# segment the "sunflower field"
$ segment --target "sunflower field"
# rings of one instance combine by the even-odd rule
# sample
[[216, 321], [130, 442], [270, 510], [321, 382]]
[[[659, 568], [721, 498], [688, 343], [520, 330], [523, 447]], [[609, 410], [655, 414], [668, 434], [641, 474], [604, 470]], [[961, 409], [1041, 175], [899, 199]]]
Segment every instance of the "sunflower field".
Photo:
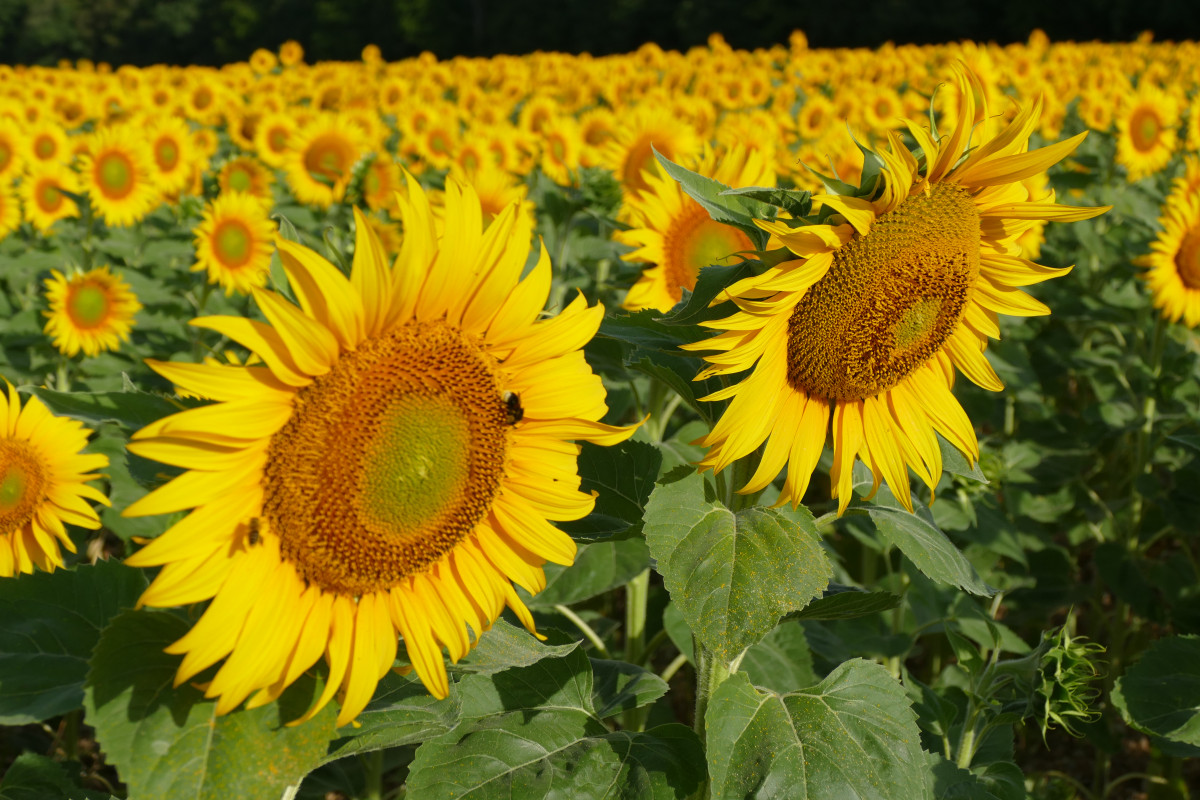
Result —
[[369, 45], [358, 62], [307, 63], [296, 41], [224, 67], [0, 67], [0, 798], [325, 798], [775, 798], [899, 800], [1186, 800], [1200, 797], [1200, 215], [1200, 44], [1052, 42], [1038, 30], [1023, 44], [814, 49], [798, 31], [785, 47], [735, 51], [718, 35], [682, 54], [649, 44], [628, 55], [385, 60]]

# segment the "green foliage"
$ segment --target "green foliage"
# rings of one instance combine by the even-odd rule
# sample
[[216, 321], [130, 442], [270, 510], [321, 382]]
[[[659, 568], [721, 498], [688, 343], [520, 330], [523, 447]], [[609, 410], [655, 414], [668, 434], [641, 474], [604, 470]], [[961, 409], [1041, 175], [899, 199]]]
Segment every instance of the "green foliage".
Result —
[[1142, 731], [1200, 748], [1200, 636], [1188, 635], [1171, 637], [1158, 641], [1118, 680], [1112, 695], [1113, 701], [1127, 723]]
[[798, 523], [768, 509], [754, 508], [735, 514], [716, 501], [706, 497], [704, 476], [695, 474], [657, 487], [646, 509], [646, 539], [668, 590], [690, 628], [705, 646], [727, 664], [771, 630], [783, 614], [802, 608], [828, 584], [832, 571], [810, 516]]
[[885, 800], [889, 798], [926, 796], [927, 776], [914, 715], [902, 689], [882, 667], [865, 661], [847, 661], [816, 686], [781, 695], [756, 690], [745, 676], [734, 675], [716, 690], [709, 707], [708, 733], [709, 763], [713, 798], [740, 798], [769, 786], [767, 796], [790, 796], [817, 799], [844, 797], [848, 791], [858, 797]]
[[103, 562], [96, 565], [59, 570], [51, 574], [40, 573], [15, 580], [0, 581], [0, 724], [15, 725], [36, 722], [72, 711], [81, 706], [89, 659], [110, 619], [135, 602], [148, 583], [141, 571], [113, 562]]
[[236, 794], [254, 796], [278, 795], [320, 764], [333, 732], [334, 708], [327, 707], [304, 725], [289, 727], [284, 724], [298, 718], [317, 695], [318, 683], [301, 678], [278, 702], [220, 717], [215, 714], [215, 702], [204, 700], [202, 691], [188, 684], [172, 688], [179, 659], [162, 651], [189, 630], [189, 623], [173, 614], [133, 610], [113, 619], [92, 656], [85, 705], [88, 717], [103, 742], [109, 761], [118, 767], [133, 796], [223, 798]]

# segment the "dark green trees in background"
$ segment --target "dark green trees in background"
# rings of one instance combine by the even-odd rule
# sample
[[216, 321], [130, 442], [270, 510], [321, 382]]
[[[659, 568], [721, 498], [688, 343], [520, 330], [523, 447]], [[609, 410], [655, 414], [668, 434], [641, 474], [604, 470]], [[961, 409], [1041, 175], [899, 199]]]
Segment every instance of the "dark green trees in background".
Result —
[[789, 32], [804, 29], [814, 46], [876, 46], [885, 41], [924, 43], [969, 39], [1002, 42], [1023, 41], [1034, 27], [1041, 27], [1054, 39], [1128, 40], [1146, 28], [1170, 39], [1200, 38], [1200, 19], [1189, 0], [1088, 0], [1067, 4], [1047, 4], [1041, 0], [984, 0], [970, 5], [952, 0], [866, 0], [840, 7], [769, 0], [243, 0], [0, 0], [0, 62], [53, 64], [63, 58], [146, 65], [156, 63], [216, 65], [244, 59], [257, 47], [275, 49], [288, 38], [302, 42], [309, 60], [357, 60], [364, 44], [377, 43], [387, 59], [403, 58], [428, 50], [441, 57], [555, 50], [601, 54], [630, 51], [650, 40], [669, 50], [703, 44], [709, 34], [719, 30], [734, 47], [751, 48], [786, 42]]

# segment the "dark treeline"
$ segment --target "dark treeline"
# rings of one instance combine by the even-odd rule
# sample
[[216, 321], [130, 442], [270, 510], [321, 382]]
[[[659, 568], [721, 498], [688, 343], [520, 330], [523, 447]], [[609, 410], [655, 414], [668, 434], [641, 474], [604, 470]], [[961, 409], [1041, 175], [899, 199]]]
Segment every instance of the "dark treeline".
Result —
[[257, 47], [275, 49], [288, 38], [302, 42], [308, 61], [357, 59], [365, 43], [377, 43], [387, 59], [403, 58], [428, 50], [441, 57], [555, 50], [604, 54], [631, 51], [648, 40], [679, 51], [703, 43], [711, 32], [721, 32], [734, 47], [753, 48], [785, 42], [792, 29], [804, 29], [813, 47], [876, 46], [888, 40], [898, 43], [932, 43], [966, 39], [1004, 43], [1023, 40], [1038, 26], [1054, 39], [1127, 41], [1148, 28], [1161, 40], [1200, 37], [1200, 15], [1193, 0], [1080, 0], [1074, 3], [1033, 0], [860, 0], [856, 3], [802, 3], [785, 0], [259, 0], [0, 0], [0, 63], [53, 64], [64, 58], [144, 65], [156, 63], [217, 65], [246, 58]]

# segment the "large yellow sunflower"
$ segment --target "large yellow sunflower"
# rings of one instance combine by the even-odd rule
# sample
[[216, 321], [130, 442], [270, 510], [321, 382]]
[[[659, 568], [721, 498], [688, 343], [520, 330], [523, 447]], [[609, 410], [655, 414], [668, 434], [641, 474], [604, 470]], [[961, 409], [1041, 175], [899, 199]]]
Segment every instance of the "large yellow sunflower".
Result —
[[133, 565], [163, 567], [140, 601], [158, 607], [213, 600], [195, 627], [167, 650], [184, 656], [175, 679], [180, 683], [225, 658], [206, 690], [218, 713], [271, 701], [324, 654], [329, 666], [328, 685], [304, 719], [342, 690], [341, 725], [361, 712], [396, 656], [398, 632], [422, 683], [438, 698], [449, 692], [442, 647], [457, 661], [508, 605], [532, 630], [533, 620], [512, 585], [537, 593], [544, 585], [544, 562], [571, 564], [576, 545], [547, 520], [579, 519], [592, 509], [593, 496], [579, 491], [574, 440], [618, 443], [634, 430], [599, 423], [606, 411], [605, 390], [579, 349], [596, 333], [604, 311], [579, 298], [555, 318], [541, 316], [550, 286], [550, 263], [545, 251], [523, 281], [532, 223], [512, 205], [484, 232], [475, 194], [449, 182], [444, 235], [439, 237], [422, 189], [412, 180], [400, 203], [405, 229], [402, 252], [390, 269], [370, 228], [356, 209], [356, 252], [349, 279], [312, 250], [281, 240], [278, 252], [299, 306], [266, 289], [253, 292], [267, 324], [238, 317], [207, 317], [193, 322], [239, 342], [263, 359], [265, 368], [150, 362], [150, 366], [181, 388], [220, 402], [161, 419], [135, 434], [129, 450], [188, 470], [125, 510], [131, 517], [194, 509], [189, 516], [127, 560]]
[[[618, 235], [620, 240], [638, 248], [625, 259], [650, 264], [628, 293], [623, 305], [630, 310], [651, 309], [667, 311], [680, 301], [684, 289], [693, 290], [700, 270], [709, 264], [734, 263], [728, 259], [736, 253], [753, 250], [753, 244], [745, 234], [735, 228], [713, 221], [705, 209], [685, 194], [676, 181], [665, 176], [653, 175], [646, 178], [648, 189], [631, 193], [625, 198], [632, 228]], [[775, 185], [775, 174], [769, 162], [759, 151], [736, 147], [720, 159], [715, 152], [709, 152], [695, 169], [700, 173], [731, 187]]]
[[89, 154], [82, 157], [80, 170], [82, 186], [88, 193], [93, 206], [109, 225], [129, 226], [145, 217], [162, 200], [154, 179], [154, 168], [147, 143], [141, 134], [131, 125], [103, 128], [94, 135]]
[[361, 131], [344, 116], [328, 113], [316, 117], [293, 135], [285, 165], [288, 182], [297, 200], [325, 208], [342, 199], [350, 179], [353, 166], [366, 150]]
[[1145, 79], [1134, 92], [1127, 94], [1117, 121], [1118, 132], [1116, 162], [1126, 167], [1131, 182], [1152, 174], [1166, 166], [1176, 149], [1178, 142], [1177, 130], [1181, 122], [1180, 107], [1177, 99]]
[[195, 230], [195, 246], [197, 263], [191, 267], [193, 271], [207, 271], [209, 282], [223, 287], [228, 296], [236, 291], [248, 295], [254, 288], [265, 286], [274, 247], [275, 227], [260, 199], [243, 192], [224, 192], [205, 209], [202, 221]]
[[52, 269], [52, 277], [45, 280], [46, 296], [50, 310], [42, 313], [49, 319], [43, 331], [53, 337], [54, 346], [70, 358], [82, 351], [90, 357], [103, 351], [118, 350], [122, 341], [128, 341], [136, 313], [143, 308], [126, 282], [106, 265], [84, 272], [74, 272], [68, 277]]
[[1154, 306], [1162, 311], [1163, 316], [1170, 321], [1182, 321], [1189, 327], [1194, 328], [1200, 325], [1200, 191], [1173, 193], [1163, 207], [1160, 222], [1163, 230], [1152, 244], [1150, 253], [1135, 260], [1138, 265], [1147, 268], [1142, 275], [1154, 294]]
[[1104, 212], [1029, 200], [1023, 179], [1043, 171], [1073, 150], [1086, 134], [1031, 152], [1024, 152], [1041, 110], [1040, 100], [1024, 110], [1000, 135], [969, 147], [972, 131], [987, 115], [976, 78], [965, 70], [958, 72], [959, 110], [956, 127], [939, 138], [912, 122], [908, 127], [925, 155], [919, 162], [892, 133], [890, 149], [877, 154], [885, 166], [880, 187], [868, 198], [828, 195], [813, 198], [832, 213], [824, 224], [793, 228], [782, 222], [759, 222], [798, 257], [730, 286], [728, 293], [740, 310], [730, 317], [705, 324], [721, 333], [688, 349], [715, 351], [701, 377], [752, 371], [746, 379], [707, 398], [733, 401], [703, 442], [710, 448], [700, 467], [720, 470], [766, 443], [758, 468], [740, 492], [763, 490], [787, 466], [780, 502], [800, 503], [822, 452], [832, 417], [833, 461], [831, 480], [842, 513], [852, 497], [852, 466], [856, 455], [911, 509], [908, 466], [932, 488], [943, 470], [935, 430], [974, 461], [979, 451], [972, 424], [950, 391], [955, 367], [980, 386], [995, 391], [1004, 388], [983, 354], [988, 338], [998, 336], [997, 313], [1026, 316], [1049, 313], [1046, 306], [1016, 288], [1068, 273], [1070, 268], [1051, 270], [1013, 254], [1016, 239], [1033, 220], [1082, 220]]
[[88, 482], [100, 478], [94, 471], [109, 466], [107, 455], [83, 453], [90, 432], [78, 421], [54, 416], [37, 397], [30, 397], [23, 408], [15, 388], [6, 382], [7, 394], [0, 392], [0, 577], [11, 577], [20, 573], [32, 573], [34, 564], [47, 572], [64, 565], [59, 543], [73, 553], [76, 549], [63, 525], [67, 523], [90, 529], [98, 529], [101, 521], [87, 500], [109, 505], [108, 499]]

